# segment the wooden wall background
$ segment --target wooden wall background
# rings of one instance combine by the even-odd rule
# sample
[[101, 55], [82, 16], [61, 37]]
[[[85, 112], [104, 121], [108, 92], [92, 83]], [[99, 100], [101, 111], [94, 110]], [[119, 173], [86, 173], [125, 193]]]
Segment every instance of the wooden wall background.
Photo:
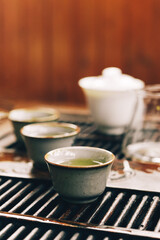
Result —
[[85, 102], [83, 94], [77, 83], [79, 79], [85, 76], [95, 75], [99, 75], [104, 67], [116, 66], [121, 68], [124, 72], [144, 80], [146, 84], [155, 83], [160, 83], [160, 0], [60, 0], [0, 0], [0, 97], [5, 98], [49, 101], [55, 103], [84, 104]]

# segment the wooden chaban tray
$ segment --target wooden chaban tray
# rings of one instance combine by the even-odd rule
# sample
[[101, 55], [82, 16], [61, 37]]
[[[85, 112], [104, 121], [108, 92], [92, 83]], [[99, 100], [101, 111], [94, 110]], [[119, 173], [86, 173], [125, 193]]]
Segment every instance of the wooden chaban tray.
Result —
[[1, 149], [0, 156], [0, 181], [1, 185], [0, 190], [0, 239], [48, 239], [99, 239], [160, 239], [160, 192], [159, 181], [160, 183], [159, 165], [144, 164], [136, 162], [129, 162], [123, 159], [121, 151], [121, 137], [111, 138], [98, 133], [91, 119], [87, 116], [81, 116], [74, 114], [62, 114], [59, 120], [74, 123], [80, 126], [81, 131], [74, 144], [75, 145], [81, 145], [99, 147], [107, 149], [113, 152], [117, 158], [114, 163], [111, 175], [103, 195], [96, 201], [90, 204], [80, 205], [71, 204], [64, 202], [54, 190], [52, 186], [48, 172], [43, 172], [33, 169], [31, 160], [27, 158], [26, 150], [17, 145], [13, 130], [8, 120], [1, 121], [0, 130], [2, 128], [0, 142]]

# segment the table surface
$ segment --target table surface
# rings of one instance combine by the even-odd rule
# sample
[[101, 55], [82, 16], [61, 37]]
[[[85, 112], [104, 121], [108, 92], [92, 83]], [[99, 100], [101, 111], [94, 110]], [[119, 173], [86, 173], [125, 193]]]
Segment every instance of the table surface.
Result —
[[[32, 161], [28, 158], [25, 150], [16, 147], [16, 140], [11, 123], [7, 118], [3, 119], [1, 117], [0, 124], [0, 168], [1, 184], [5, 194], [1, 194], [0, 229], [0, 239], [9, 239], [5, 237], [10, 235], [10, 239], [23, 239], [19, 236], [29, 237], [27, 239], [35, 239], [35, 233], [38, 239], [70, 239], [66, 236], [73, 236], [73, 239], [111, 239], [129, 239], [139, 240], [142, 239], [160, 239], [159, 202], [159, 198], [160, 189], [159, 185], [160, 175], [159, 173], [160, 169], [160, 164], [147, 164], [130, 161], [120, 158], [118, 153], [113, 165], [105, 191], [95, 203], [82, 206], [77, 206], [63, 202], [54, 190], [50, 181], [50, 177], [48, 172], [42, 172], [33, 168]], [[69, 122], [73, 118], [78, 123], [82, 122], [88, 124], [89, 128], [94, 129], [92, 120], [87, 110], [82, 108], [59, 106], [57, 108], [60, 112], [62, 119]], [[88, 136], [86, 131], [81, 130], [80, 140], [87, 138], [95, 144], [97, 136], [96, 131], [92, 136]], [[98, 144], [103, 141], [103, 137], [98, 135]], [[116, 151], [121, 151], [120, 144]], [[112, 146], [115, 152], [115, 146]], [[110, 146], [115, 143], [111, 142]], [[48, 237], [49, 235], [53, 238]]]
[[[111, 175], [108, 181], [107, 185], [111, 187], [125, 188], [142, 190], [149, 191], [155, 191], [160, 192], [160, 188], [159, 184], [160, 180], [160, 164], [147, 164], [133, 161], [129, 161], [122, 159], [116, 159], [113, 165]], [[16, 141], [10, 121], [7, 118], [3, 119], [3, 117], [0, 121], [0, 175], [5, 176], [14, 176], [26, 178], [49, 178], [48, 173], [41, 172], [34, 170], [33, 172], [32, 164], [32, 160], [28, 159], [27, 155], [25, 151], [18, 151], [12, 148], [6, 148], [7, 145]], [[88, 109], [81, 107], [77, 107], [73, 106], [69, 107], [63, 106], [58, 106], [57, 108], [60, 112], [61, 115], [69, 116], [73, 115], [78, 117], [80, 116], [86, 120], [89, 115]], [[15, 105], [16, 107], [20, 107], [27, 106], [23, 103]], [[7, 137], [5, 136], [12, 131], [12, 134]], [[124, 175], [124, 169], [128, 171]]]

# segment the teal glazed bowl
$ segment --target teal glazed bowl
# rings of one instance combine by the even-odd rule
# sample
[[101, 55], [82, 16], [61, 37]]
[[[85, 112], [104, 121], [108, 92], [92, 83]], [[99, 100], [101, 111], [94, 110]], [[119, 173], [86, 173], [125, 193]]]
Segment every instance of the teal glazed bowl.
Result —
[[20, 108], [14, 109], [10, 111], [8, 117], [12, 124], [17, 140], [18, 143], [22, 144], [24, 143], [22, 137], [20, 133], [20, 129], [26, 125], [35, 123], [48, 122], [54, 121], [58, 119], [59, 117], [59, 112], [53, 108], [45, 107], [32, 107], [28, 108]]
[[48, 170], [47, 166], [44, 159], [44, 155], [48, 152], [54, 149], [62, 147], [70, 146], [74, 143], [75, 138], [80, 131], [80, 128], [76, 125], [68, 123], [63, 123], [53, 122], [51, 123], [44, 123], [32, 124], [24, 126], [20, 131], [26, 147], [29, 158], [32, 159], [34, 168], [46, 170]]
[[104, 192], [113, 161], [114, 161], [115, 157], [112, 153], [106, 150], [99, 148], [80, 146], [72, 146], [68, 147], [56, 149], [49, 152], [45, 155], [45, 160], [48, 166], [54, 188], [65, 201], [78, 204], [89, 203], [94, 201]]

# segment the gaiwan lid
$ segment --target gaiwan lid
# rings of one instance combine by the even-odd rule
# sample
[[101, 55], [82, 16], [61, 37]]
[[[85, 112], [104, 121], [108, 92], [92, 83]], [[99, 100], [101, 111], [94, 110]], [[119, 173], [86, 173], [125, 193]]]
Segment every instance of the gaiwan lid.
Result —
[[104, 69], [103, 68], [102, 75], [98, 76], [92, 76], [83, 78], [79, 80], [79, 86], [84, 89], [92, 90], [107, 91], [121, 91], [136, 90], [143, 89], [145, 85], [144, 81], [138, 79], [126, 74], [123, 74], [120, 68], [113, 67], [109, 67]]

